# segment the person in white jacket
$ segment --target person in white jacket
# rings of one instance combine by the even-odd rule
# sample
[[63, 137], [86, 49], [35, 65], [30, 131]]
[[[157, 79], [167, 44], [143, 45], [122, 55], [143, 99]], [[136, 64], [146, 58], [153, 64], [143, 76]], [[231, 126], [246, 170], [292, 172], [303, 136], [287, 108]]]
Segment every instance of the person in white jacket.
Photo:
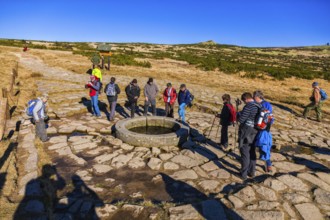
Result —
[[38, 98], [38, 100], [36, 104], [33, 109], [33, 117], [36, 127], [36, 133], [37, 137], [39, 137], [41, 141], [45, 142], [49, 140], [49, 139], [47, 136], [45, 122], [46, 117], [45, 112], [45, 104], [47, 103], [48, 99], [47, 95], [42, 97]]

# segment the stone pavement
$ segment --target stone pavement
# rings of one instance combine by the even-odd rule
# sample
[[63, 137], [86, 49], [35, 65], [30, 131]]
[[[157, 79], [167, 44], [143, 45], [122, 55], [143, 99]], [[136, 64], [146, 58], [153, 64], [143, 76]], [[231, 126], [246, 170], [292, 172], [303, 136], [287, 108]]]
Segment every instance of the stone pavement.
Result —
[[[317, 123], [297, 117], [285, 110], [274, 106], [276, 122], [272, 129], [275, 148], [272, 155], [275, 172], [271, 174], [264, 173], [262, 160], [258, 162], [256, 179], [242, 183], [238, 177], [239, 169], [239, 153], [233, 141], [235, 128], [231, 127], [229, 137], [233, 151], [229, 153], [223, 152], [216, 144], [219, 140], [216, 126], [210, 131], [213, 120], [213, 115], [192, 110], [187, 112], [187, 120], [191, 129], [190, 140], [180, 149], [173, 147], [160, 147], [147, 148], [131, 146], [114, 137], [112, 131], [114, 123], [124, 118], [129, 111], [123, 107], [121, 114], [117, 113], [114, 122], [109, 122], [104, 115], [102, 119], [98, 119], [87, 113], [88, 101], [81, 98], [89, 99], [88, 94], [83, 86], [89, 76], [49, 67], [34, 57], [21, 58], [21, 64], [45, 75], [38, 81], [38, 91], [50, 94], [49, 110], [56, 119], [50, 121], [48, 132], [51, 138], [44, 146], [57, 168], [58, 178], [66, 181], [66, 187], [54, 189], [58, 192], [51, 208], [53, 216], [57, 219], [87, 218], [118, 219], [129, 216], [133, 219], [274, 219], [326, 219], [330, 217], [330, 125], [326, 123]], [[39, 179], [35, 172], [38, 159], [33, 143], [34, 135], [28, 124], [20, 133], [22, 141], [18, 147], [22, 152], [23, 163], [25, 167], [19, 182], [21, 189], [19, 193], [24, 193], [28, 180]], [[39, 213], [41, 217], [49, 215], [46, 210], [47, 204], [43, 201], [38, 193], [45, 193], [42, 189], [28, 199], [22, 213]], [[220, 94], [216, 94], [210, 90], [205, 90], [201, 93], [204, 105], [212, 109], [212, 103], [219, 102]], [[125, 76], [116, 76], [119, 83], [124, 86], [131, 80]], [[124, 107], [125, 96], [121, 94], [119, 102]], [[192, 86], [195, 96], [202, 88]], [[100, 99], [106, 103], [104, 93]]]

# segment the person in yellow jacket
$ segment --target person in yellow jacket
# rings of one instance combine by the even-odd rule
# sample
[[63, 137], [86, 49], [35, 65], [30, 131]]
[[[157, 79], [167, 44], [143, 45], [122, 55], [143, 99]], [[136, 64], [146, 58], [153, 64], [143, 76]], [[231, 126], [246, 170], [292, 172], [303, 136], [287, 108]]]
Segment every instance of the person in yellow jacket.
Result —
[[97, 66], [93, 69], [92, 74], [92, 75], [98, 77], [96, 78], [100, 79], [100, 82], [102, 82], [102, 73], [100, 69], [99, 70]]

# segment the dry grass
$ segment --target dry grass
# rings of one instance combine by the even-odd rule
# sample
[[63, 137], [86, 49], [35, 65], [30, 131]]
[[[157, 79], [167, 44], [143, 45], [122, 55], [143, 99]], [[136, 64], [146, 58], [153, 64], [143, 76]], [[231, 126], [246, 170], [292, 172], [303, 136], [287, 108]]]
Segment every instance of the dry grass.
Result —
[[[148, 69], [139, 67], [125, 66], [118, 66], [112, 65], [111, 73], [104, 69], [104, 74], [122, 75], [137, 78], [153, 77], [157, 80], [163, 80], [180, 83], [185, 83], [189, 86], [193, 85], [200, 88], [210, 88], [221, 95], [226, 92], [235, 97], [239, 97], [241, 93], [248, 91], [261, 90], [265, 93], [268, 99], [286, 104], [294, 108], [299, 111], [302, 111], [301, 106], [308, 104], [308, 99], [311, 94], [311, 83], [316, 80], [320, 83], [323, 88], [330, 88], [330, 83], [322, 79], [304, 80], [306, 79], [289, 78], [282, 81], [275, 80], [266, 76], [266, 80], [262, 79], [255, 79], [243, 78], [238, 74], [226, 74], [216, 71], [211, 71], [207, 72], [197, 69], [185, 62], [168, 59], [160, 60], [146, 59], [152, 64], [152, 68]], [[70, 52], [43, 50], [31, 50], [31, 54], [39, 57], [50, 66], [54, 66], [73, 71], [73, 72], [85, 74], [88, 69], [91, 68], [91, 63], [87, 58], [80, 55], [74, 55]], [[327, 103], [323, 106], [325, 111], [330, 112], [330, 107]], [[311, 55], [315, 55], [314, 51]], [[300, 53], [300, 51], [295, 52]]]

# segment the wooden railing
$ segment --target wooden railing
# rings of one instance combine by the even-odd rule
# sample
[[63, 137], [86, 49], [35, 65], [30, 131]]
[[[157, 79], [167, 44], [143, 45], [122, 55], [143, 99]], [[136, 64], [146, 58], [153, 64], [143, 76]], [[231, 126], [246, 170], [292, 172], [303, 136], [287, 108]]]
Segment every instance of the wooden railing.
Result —
[[9, 118], [10, 118], [9, 103], [9, 99], [12, 99], [13, 96], [16, 95], [14, 89], [16, 79], [18, 76], [18, 62], [15, 67], [15, 68], [12, 69], [12, 73], [11, 74], [9, 84], [7, 87], [8, 88], [3, 88], [1, 89], [2, 93], [0, 97], [0, 141], [2, 140], [6, 129], [6, 123]]

